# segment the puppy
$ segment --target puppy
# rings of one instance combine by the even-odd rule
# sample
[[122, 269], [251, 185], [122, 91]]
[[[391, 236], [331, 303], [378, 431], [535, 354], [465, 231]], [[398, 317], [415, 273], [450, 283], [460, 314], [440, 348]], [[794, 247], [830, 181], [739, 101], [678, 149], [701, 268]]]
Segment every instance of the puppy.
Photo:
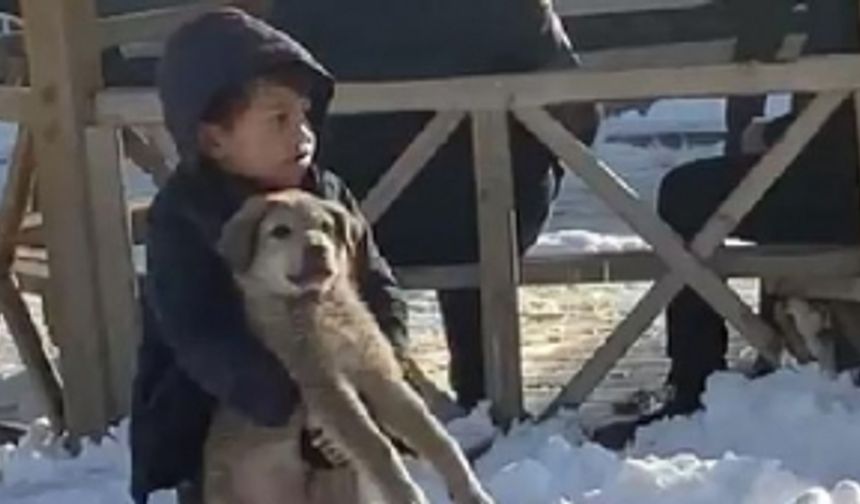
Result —
[[[361, 482], [369, 482], [388, 504], [427, 503], [427, 499], [408, 473], [401, 458], [382, 428], [396, 436], [432, 463], [443, 477], [456, 504], [487, 504], [491, 503], [456, 443], [450, 438], [413, 389], [405, 381], [395, 353], [357, 292], [354, 280], [357, 244], [365, 229], [361, 222], [340, 206], [295, 189], [251, 198], [225, 226], [219, 246], [244, 297], [247, 314], [255, 334], [276, 354], [301, 389], [304, 410], [283, 430], [257, 427], [230, 411], [217, 411], [204, 454], [206, 504], [273, 504], [311, 502], [308, 489], [302, 502], [296, 492], [307, 482], [298, 453], [298, 432], [308, 421], [318, 426], [346, 453]], [[347, 491], [342, 502], [371, 502], [353, 491]]]
[[860, 343], [856, 336], [860, 327], [860, 306], [856, 301], [806, 299], [795, 297], [783, 297], [776, 300], [774, 314], [775, 320], [782, 332], [783, 343], [788, 352], [801, 364], [816, 361], [824, 374], [833, 377], [847, 370], [855, 370], [860, 364]]

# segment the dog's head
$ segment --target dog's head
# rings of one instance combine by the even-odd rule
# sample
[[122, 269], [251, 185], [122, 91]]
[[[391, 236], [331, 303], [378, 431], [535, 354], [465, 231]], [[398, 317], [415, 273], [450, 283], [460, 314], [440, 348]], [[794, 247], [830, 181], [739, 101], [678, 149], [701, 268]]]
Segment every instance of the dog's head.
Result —
[[362, 223], [339, 204], [319, 199], [303, 191], [292, 189], [284, 191], [251, 197], [225, 225], [217, 247], [237, 277], [244, 282], [252, 282], [270, 293], [288, 296], [298, 296], [308, 292], [326, 292], [340, 276], [350, 274], [356, 243], [362, 231]]

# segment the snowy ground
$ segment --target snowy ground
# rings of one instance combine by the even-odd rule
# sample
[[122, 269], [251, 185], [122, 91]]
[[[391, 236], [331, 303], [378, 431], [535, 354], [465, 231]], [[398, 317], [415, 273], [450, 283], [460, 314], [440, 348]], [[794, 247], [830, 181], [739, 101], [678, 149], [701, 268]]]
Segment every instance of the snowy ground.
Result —
[[[567, 412], [542, 425], [522, 425], [496, 439], [492, 449], [476, 463], [478, 473], [500, 504], [560, 504], [564, 503], [637, 504], [725, 503], [729, 504], [812, 503], [860, 504], [860, 391], [843, 381], [828, 381], [812, 369], [786, 370], [751, 383], [731, 373], [715, 377], [708, 386], [705, 412], [692, 418], [670, 420], [642, 430], [630, 451], [618, 455], [584, 441], [582, 418]], [[36, 422], [32, 434], [20, 447], [0, 449], [0, 504], [126, 504], [128, 457], [125, 429], [121, 428], [99, 446], [87, 445], [82, 456], [71, 460], [46, 434], [45, 428]], [[534, 398], [546, 383], [550, 364], [569, 361], [571, 352], [589, 352], [644, 291], [646, 284], [627, 285], [563, 286], [521, 290], [527, 396]], [[684, 102], [661, 102], [644, 118], [632, 114], [608, 120], [601, 132], [600, 154], [646, 199], [652, 202], [660, 177], [673, 166], [685, 160], [719, 154], [719, 144], [693, 143], [677, 129], [712, 132], [721, 129], [722, 104], [714, 99]], [[623, 249], [643, 246], [574, 178], [569, 176], [550, 226], [534, 254], [557, 251]], [[445, 355], [438, 314], [431, 293], [419, 292], [410, 295], [411, 330], [423, 362], [437, 380], [444, 381]], [[3, 401], [18, 393], [15, 404], [26, 402], [26, 383], [7, 337], [0, 334], [0, 374], [10, 378], [0, 381], [0, 418], [3, 414]], [[449, 427], [461, 439], [493, 433], [485, 414], [481, 410]], [[448, 502], [437, 478], [424, 465], [412, 464], [413, 472], [435, 504]], [[658, 321], [641, 340], [645, 354], [659, 357], [662, 347], [662, 326]], [[614, 135], [638, 136], [635, 146], [607, 141]], [[152, 501], [156, 504], [174, 504], [174, 497], [166, 492]], [[148, 189], [136, 179], [129, 183], [134, 194], [146, 193]], [[754, 283], [746, 282], [739, 287], [747, 297], [754, 293]]]
[[[542, 425], [518, 425], [507, 435], [498, 437], [492, 449], [476, 462], [477, 473], [499, 504], [732, 504], [860, 504], [860, 464], [856, 463], [860, 442], [860, 390], [845, 381], [827, 381], [815, 369], [785, 370], [752, 383], [729, 373], [712, 378], [706, 397], [707, 410], [691, 418], [670, 420], [640, 431], [634, 447], [626, 454], [615, 454], [585, 441], [574, 414], [562, 414]], [[81, 457], [71, 460], [36, 426], [34, 435], [19, 448], [0, 451], [0, 502], [7, 504], [130, 504], [125, 489], [128, 479], [128, 454], [124, 427], [99, 446], [87, 445]], [[424, 464], [412, 463], [411, 470], [434, 504], [448, 503], [444, 489], [435, 473]], [[463, 438], [493, 432], [484, 411], [476, 410], [472, 416], [449, 426], [452, 432]], [[157, 504], [175, 504], [173, 496], [164, 492], [152, 501]]]

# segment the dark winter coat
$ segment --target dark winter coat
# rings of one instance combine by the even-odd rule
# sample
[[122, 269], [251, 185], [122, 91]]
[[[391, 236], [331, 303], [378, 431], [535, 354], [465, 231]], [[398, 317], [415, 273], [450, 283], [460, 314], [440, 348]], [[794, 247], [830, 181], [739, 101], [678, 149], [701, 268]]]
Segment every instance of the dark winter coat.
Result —
[[[340, 82], [440, 78], [469, 75], [529, 72], [579, 65], [559, 20], [546, 0], [441, 0], [419, 3], [401, 0], [367, 0], [358, 5], [340, 0], [273, 0], [272, 24], [289, 32], [309, 48]], [[466, 119], [375, 225], [375, 235], [382, 251], [392, 264], [448, 264], [474, 261], [477, 257], [476, 199], [470, 125]], [[328, 123], [322, 151], [324, 164], [343, 178], [360, 199], [381, 177], [433, 115], [422, 111], [393, 113], [334, 116]], [[535, 239], [557, 191], [561, 169], [552, 153], [515, 121], [510, 123], [515, 201], [519, 215], [520, 249]], [[587, 105], [575, 109], [580, 137], [589, 143], [598, 123], [593, 108]]]

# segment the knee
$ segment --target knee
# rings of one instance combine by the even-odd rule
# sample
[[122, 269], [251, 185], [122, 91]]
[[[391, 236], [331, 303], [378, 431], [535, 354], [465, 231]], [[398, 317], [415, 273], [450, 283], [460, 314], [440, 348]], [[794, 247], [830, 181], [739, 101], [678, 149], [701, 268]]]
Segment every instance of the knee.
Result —
[[700, 185], [708, 181], [701, 176], [703, 169], [698, 163], [691, 163], [674, 169], [665, 175], [661, 181], [657, 196], [657, 211], [660, 217], [677, 233], [686, 240], [692, 239], [699, 230], [709, 214], [708, 207], [710, 206], [701, 200], [706, 199], [706, 193]]

